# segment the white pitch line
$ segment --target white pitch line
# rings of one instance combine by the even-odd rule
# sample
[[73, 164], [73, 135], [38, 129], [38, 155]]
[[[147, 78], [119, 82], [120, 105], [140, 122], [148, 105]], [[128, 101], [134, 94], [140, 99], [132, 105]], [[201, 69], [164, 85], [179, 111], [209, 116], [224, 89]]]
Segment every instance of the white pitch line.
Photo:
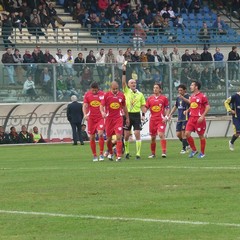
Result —
[[[123, 167], [106, 167], [105, 170], [117, 170], [121, 169], [125, 170], [132, 169], [191, 169], [196, 170], [194, 169], [201, 170], [240, 170], [240, 167], [236, 166], [222, 167], [211, 167], [191, 166], [125, 166]], [[81, 167], [69, 168], [49, 167], [28, 168], [24, 167], [14, 168], [6, 168], [2, 167], [1, 169], [0, 167], [0, 171], [7, 170], [15, 171], [20, 170], [34, 170], [32, 171], [59, 170], [95, 170], [95, 168], [87, 167]]]
[[95, 216], [93, 215], [63, 214], [59, 213], [37, 212], [17, 211], [4, 210], [0, 210], [0, 214], [5, 214], [26, 215], [30, 215], [41, 216], [52, 217], [71, 218], [92, 219], [100, 220], [121, 221], [132, 221], [149, 222], [153, 222], [171, 224], [195, 225], [212, 225], [226, 227], [233, 227], [240, 228], [240, 224], [234, 223], [221, 223], [211, 222], [191, 221], [171, 220], [163, 219], [159, 219], [141, 218], [137, 218], [117, 217]]

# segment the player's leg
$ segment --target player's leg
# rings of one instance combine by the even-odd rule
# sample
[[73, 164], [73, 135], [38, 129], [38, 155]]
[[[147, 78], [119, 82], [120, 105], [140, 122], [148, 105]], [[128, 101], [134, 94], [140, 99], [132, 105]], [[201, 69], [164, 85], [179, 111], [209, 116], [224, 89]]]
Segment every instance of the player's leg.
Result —
[[197, 123], [196, 130], [197, 133], [199, 137], [200, 141], [200, 150], [201, 150], [198, 156], [198, 158], [204, 158], [205, 156], [205, 155], [206, 139], [204, 135], [205, 134], [206, 126], [206, 120], [204, 120], [200, 123]]
[[165, 158], [166, 158], [167, 143], [166, 141], [165, 134], [165, 128], [164, 131], [158, 131], [158, 134], [160, 138], [160, 143], [162, 151], [162, 157]]
[[148, 158], [155, 158], [156, 152], [156, 144], [157, 128], [157, 124], [151, 119], [150, 118], [149, 127], [149, 131], [151, 138], [150, 149], [151, 147], [151, 155], [148, 156]]
[[198, 152], [196, 148], [194, 140], [192, 136], [191, 135], [191, 134], [195, 129], [196, 122], [195, 119], [191, 118], [188, 121], [188, 122], [186, 126], [186, 130], [185, 132], [186, 138], [192, 150], [190, 154], [189, 155], [190, 158], [194, 157]]
[[233, 118], [232, 123], [233, 121], [233, 128], [234, 134], [232, 136], [231, 140], [229, 142], [229, 149], [232, 151], [234, 151], [234, 143], [238, 138], [240, 134], [240, 120]]
[[103, 152], [104, 150], [104, 119], [100, 119], [97, 124], [97, 130], [99, 138], [98, 145], [99, 143], [99, 149], [100, 153], [99, 160], [102, 161], [104, 160]]

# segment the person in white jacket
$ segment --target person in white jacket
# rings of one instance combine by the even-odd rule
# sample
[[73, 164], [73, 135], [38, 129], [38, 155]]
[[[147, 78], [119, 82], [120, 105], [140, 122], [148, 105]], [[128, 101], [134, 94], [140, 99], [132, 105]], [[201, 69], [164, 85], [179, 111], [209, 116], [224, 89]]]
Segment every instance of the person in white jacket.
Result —
[[35, 99], [34, 100], [38, 98], [37, 94], [35, 90], [35, 84], [33, 80], [32, 81], [32, 77], [33, 76], [29, 75], [24, 83], [23, 88], [23, 94], [25, 94], [31, 97], [31, 100]]

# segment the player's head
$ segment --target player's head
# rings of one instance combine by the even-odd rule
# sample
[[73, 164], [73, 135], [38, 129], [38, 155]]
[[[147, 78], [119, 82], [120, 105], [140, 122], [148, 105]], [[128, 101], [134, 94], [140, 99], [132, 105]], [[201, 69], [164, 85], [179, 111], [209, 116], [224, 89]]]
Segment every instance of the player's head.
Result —
[[153, 93], [155, 94], [159, 94], [163, 91], [162, 90], [161, 84], [157, 83], [155, 83], [153, 87]]
[[178, 93], [181, 95], [184, 95], [186, 93], [186, 89], [187, 89], [185, 84], [181, 84], [176, 88], [178, 89]]
[[115, 81], [114, 80], [111, 84], [110, 88], [112, 93], [114, 94], [118, 94], [117, 93], [119, 90], [119, 86], [117, 82]]
[[136, 88], [136, 84], [137, 86], [136, 81], [137, 80], [131, 79], [128, 81], [128, 86], [131, 90], [135, 90]]
[[191, 92], [193, 92], [197, 91], [201, 89], [201, 83], [197, 81], [192, 81], [191, 86], [190, 84], [190, 88]]
[[90, 86], [90, 89], [93, 94], [97, 94], [98, 90], [99, 92], [99, 87], [97, 82], [93, 82]]

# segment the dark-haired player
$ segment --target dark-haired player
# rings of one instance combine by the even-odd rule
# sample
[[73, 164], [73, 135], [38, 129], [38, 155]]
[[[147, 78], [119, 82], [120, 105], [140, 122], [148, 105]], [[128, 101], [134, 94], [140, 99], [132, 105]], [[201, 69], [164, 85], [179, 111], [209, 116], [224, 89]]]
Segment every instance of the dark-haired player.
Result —
[[185, 134], [186, 125], [188, 120], [188, 115], [186, 115], [184, 114], [187, 109], [189, 108], [189, 104], [188, 99], [189, 101], [189, 95], [186, 91], [186, 89], [187, 89], [185, 84], [180, 84], [177, 88], [179, 94], [177, 98], [174, 106], [171, 110], [169, 116], [169, 118], [171, 118], [175, 111], [178, 110], [178, 118], [176, 126], [176, 134], [179, 139], [182, 143], [182, 149], [180, 152], [181, 154], [185, 154], [189, 147]]
[[224, 103], [226, 109], [232, 116], [232, 121], [234, 133], [230, 141], [229, 142], [229, 149], [232, 151], [234, 151], [234, 143], [238, 138], [240, 134], [240, 92], [237, 92], [227, 99]]
[[151, 136], [151, 155], [147, 158], [155, 158], [156, 150], [156, 140], [157, 134], [160, 138], [160, 140], [162, 152], [162, 157], [166, 159], [166, 146], [165, 131], [169, 113], [169, 102], [166, 96], [162, 95], [162, 89], [160, 84], [155, 83], [153, 87], [153, 95], [149, 96], [146, 103], [146, 108], [150, 110], [150, 115], [149, 132]]
[[101, 102], [104, 97], [104, 92], [100, 90], [98, 84], [95, 82], [93, 82], [90, 87], [90, 89], [84, 96], [83, 107], [83, 111], [85, 120], [87, 120], [88, 124], [88, 132], [90, 139], [90, 146], [92, 151], [93, 157], [93, 162], [98, 161], [98, 157], [96, 151], [96, 146], [95, 135], [97, 131], [99, 138], [99, 148], [100, 152], [99, 157], [99, 161], [103, 161], [104, 159], [103, 153], [104, 147], [104, 138], [103, 134], [104, 128], [104, 120], [100, 111], [100, 106]]
[[186, 137], [189, 144], [192, 150], [192, 151], [188, 157], [193, 158], [198, 152], [195, 145], [194, 140], [191, 135], [192, 132], [196, 132], [198, 135], [200, 139], [200, 147], [201, 151], [198, 156], [198, 158], [204, 158], [205, 156], [205, 152], [206, 140], [204, 136], [204, 135], [206, 128], [206, 121], [205, 117], [208, 112], [209, 112], [210, 108], [210, 106], [208, 102], [208, 97], [207, 99], [206, 95], [201, 92], [200, 93], [201, 85], [198, 81], [193, 81], [190, 86], [190, 91], [191, 89], [192, 94], [189, 99], [190, 108], [186, 112], [187, 115], [189, 111], [189, 119], [186, 128]]

